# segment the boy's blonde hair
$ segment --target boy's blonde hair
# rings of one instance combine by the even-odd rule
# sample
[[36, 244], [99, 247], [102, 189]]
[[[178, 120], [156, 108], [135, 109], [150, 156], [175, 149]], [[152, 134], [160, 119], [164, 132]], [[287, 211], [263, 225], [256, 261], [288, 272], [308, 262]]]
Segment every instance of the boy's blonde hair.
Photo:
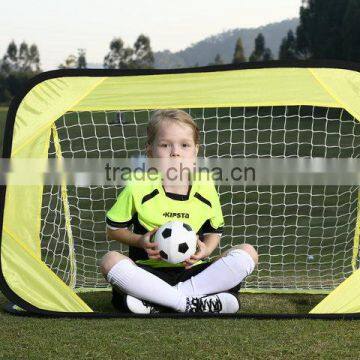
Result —
[[193, 131], [194, 142], [197, 146], [200, 142], [200, 133], [199, 129], [194, 121], [190, 115], [184, 111], [176, 109], [171, 109], [167, 110], [158, 110], [153, 113], [149, 122], [147, 129], [147, 145], [151, 145], [154, 143], [156, 135], [161, 124], [165, 121], [175, 122], [187, 125], [191, 127]]

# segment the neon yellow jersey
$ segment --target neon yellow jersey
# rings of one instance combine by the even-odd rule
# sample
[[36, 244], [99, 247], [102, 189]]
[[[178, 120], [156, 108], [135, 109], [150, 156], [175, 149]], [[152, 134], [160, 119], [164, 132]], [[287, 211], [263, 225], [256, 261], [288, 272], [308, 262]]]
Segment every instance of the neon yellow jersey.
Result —
[[[115, 203], [107, 213], [106, 221], [108, 226], [113, 229], [133, 227], [132, 231], [137, 234], [143, 234], [170, 221], [181, 221], [190, 225], [195, 232], [200, 236], [209, 233], [222, 233], [224, 221], [218, 194], [212, 181], [194, 180], [189, 188], [188, 195], [182, 195], [170, 193], [166, 193], [161, 182], [161, 178], [156, 180], [133, 180], [122, 190]], [[175, 266], [164, 261], [154, 260], [149, 260], [145, 251], [141, 248], [129, 247], [129, 257], [135, 261], [155, 267], [164, 267]]]

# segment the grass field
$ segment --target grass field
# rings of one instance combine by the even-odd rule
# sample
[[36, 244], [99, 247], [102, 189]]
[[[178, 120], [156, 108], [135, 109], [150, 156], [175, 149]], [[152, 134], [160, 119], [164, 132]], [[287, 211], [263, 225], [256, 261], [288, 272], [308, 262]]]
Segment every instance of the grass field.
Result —
[[[53, 359], [57, 358], [82, 359], [130, 359], [135, 358], [212, 359], [216, 358], [233, 359], [291, 359], [295, 358], [348, 359], [359, 359], [360, 347], [358, 336], [360, 329], [360, 322], [293, 320], [188, 320], [156, 319], [143, 320], [135, 319], [89, 320], [21, 318], [9, 315], [0, 310], [0, 359]], [[243, 312], [306, 313], [323, 298], [319, 295], [246, 295], [240, 295]], [[112, 311], [109, 292], [80, 294], [96, 311]], [[249, 218], [237, 232], [253, 225], [254, 218]], [[6, 112], [0, 109], [0, 129]], [[7, 301], [0, 293], [0, 307]], [[85, 223], [92, 221], [82, 212]], [[315, 240], [320, 235], [315, 231], [312, 235]], [[298, 233], [298, 239], [305, 235]], [[254, 230], [250, 227], [248, 235]], [[264, 235], [270, 229], [264, 229]], [[86, 206], [89, 202], [85, 202], [81, 205]], [[279, 214], [273, 213], [275, 219]], [[325, 224], [321, 221], [317, 226]], [[293, 231], [291, 226], [287, 231]], [[274, 236], [280, 236], [275, 231]]]
[[161, 319], [147, 320], [72, 320], [62, 319], [56, 320], [48, 319], [20, 318], [0, 313], [1, 328], [0, 341], [1, 341], [0, 358], [7, 359], [135, 359], [148, 359], [152, 358], [173, 359], [315, 359], [357, 359], [360, 348], [358, 340], [359, 322], [344, 322], [308, 321], [302, 320], [292, 321], [220, 320], [165, 320]]

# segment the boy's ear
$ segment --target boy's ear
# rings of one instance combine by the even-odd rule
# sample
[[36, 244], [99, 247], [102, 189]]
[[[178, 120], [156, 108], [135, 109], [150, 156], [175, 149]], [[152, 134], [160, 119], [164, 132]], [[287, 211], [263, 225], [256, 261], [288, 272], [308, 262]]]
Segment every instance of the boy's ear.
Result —
[[199, 149], [199, 144], [196, 144], [196, 155], [198, 155]]

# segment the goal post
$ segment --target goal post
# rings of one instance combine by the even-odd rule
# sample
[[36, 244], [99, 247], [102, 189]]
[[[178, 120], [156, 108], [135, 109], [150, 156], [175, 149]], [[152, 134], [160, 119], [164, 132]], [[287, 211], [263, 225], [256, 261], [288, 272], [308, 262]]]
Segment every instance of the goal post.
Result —
[[[250, 64], [238, 69], [233, 67], [207, 68], [193, 70], [121, 72], [106, 70], [80, 72], [64, 70], [40, 75], [26, 94], [12, 103], [5, 132], [9, 138], [4, 146], [4, 156], [15, 159], [50, 158], [126, 158], [144, 155], [146, 127], [153, 109], [180, 108], [190, 113], [201, 130], [201, 155], [210, 158], [282, 159], [315, 158], [360, 159], [360, 69], [305, 63], [284, 65], [279, 63], [269, 68], [264, 65]], [[273, 292], [328, 293], [350, 276], [359, 266], [360, 201], [358, 185], [217, 185], [225, 220], [224, 234], [218, 253], [234, 245], [245, 242], [255, 245], [260, 255], [259, 268], [245, 281], [244, 290], [251, 292]], [[105, 239], [105, 213], [110, 208], [121, 188], [107, 185], [75, 186], [65, 184], [59, 185], [6, 186], [2, 188], [1, 197], [4, 205], [1, 214], [0, 285], [7, 298], [23, 308], [44, 313], [91, 312], [90, 308], [78, 297], [77, 292], [102, 290], [109, 288], [99, 272], [99, 260], [109, 250], [126, 250], [118, 243]], [[20, 266], [12, 260], [15, 252], [19, 259], [27, 258]]]

